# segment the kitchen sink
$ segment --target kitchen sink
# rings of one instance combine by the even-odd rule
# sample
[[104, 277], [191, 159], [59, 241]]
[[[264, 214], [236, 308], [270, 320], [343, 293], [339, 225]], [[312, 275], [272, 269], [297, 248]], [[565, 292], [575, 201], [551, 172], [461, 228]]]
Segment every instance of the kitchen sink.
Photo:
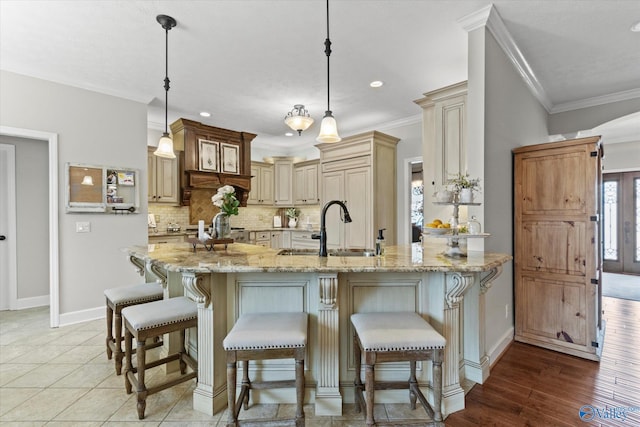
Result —
[[[327, 255], [331, 256], [356, 257], [370, 257], [375, 256], [375, 251], [368, 249], [342, 249], [340, 250], [329, 250]], [[283, 249], [278, 252], [277, 255], [289, 255], [291, 256], [295, 255], [318, 256], [318, 250], [314, 249]]]

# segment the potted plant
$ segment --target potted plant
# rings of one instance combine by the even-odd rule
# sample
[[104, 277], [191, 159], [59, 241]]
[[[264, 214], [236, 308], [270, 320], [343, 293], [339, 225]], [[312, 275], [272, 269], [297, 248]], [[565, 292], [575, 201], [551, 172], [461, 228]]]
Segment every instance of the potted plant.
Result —
[[216, 233], [216, 237], [220, 239], [229, 237], [231, 232], [230, 223], [230, 215], [238, 215], [239, 211], [238, 210], [240, 203], [236, 197], [234, 187], [230, 185], [226, 185], [219, 188], [216, 194], [212, 198], [213, 205], [219, 208], [220, 212], [214, 217], [212, 222]]
[[300, 214], [300, 210], [296, 208], [292, 207], [291, 208], [287, 208], [285, 212], [286, 215], [289, 219], [288, 225], [291, 229], [296, 227], [298, 218]]
[[479, 181], [481, 180], [478, 178], [470, 178], [468, 172], [464, 174], [461, 173], [455, 174], [453, 178], [449, 180], [449, 184], [453, 186], [455, 192], [458, 196], [458, 201], [461, 203], [473, 203], [474, 191], [479, 192], [480, 188]]

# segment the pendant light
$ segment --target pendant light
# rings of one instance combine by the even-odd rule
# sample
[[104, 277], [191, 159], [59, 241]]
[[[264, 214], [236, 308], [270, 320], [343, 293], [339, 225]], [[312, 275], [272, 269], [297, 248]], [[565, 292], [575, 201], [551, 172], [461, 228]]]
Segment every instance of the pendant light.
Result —
[[285, 124], [286, 124], [293, 130], [297, 131], [300, 136], [301, 132], [307, 129], [314, 123], [314, 119], [310, 117], [309, 113], [302, 104], [296, 104], [292, 110], [288, 113], [284, 120]]
[[166, 37], [165, 52], [166, 63], [164, 84], [165, 94], [165, 129], [163, 134], [158, 143], [158, 148], [153, 154], [157, 156], [167, 158], [176, 158], [173, 148], [173, 142], [168, 132], [168, 93], [170, 86], [170, 81], [168, 75], [168, 31], [177, 25], [176, 19], [166, 15], [158, 15], [156, 18], [157, 22], [164, 28]]
[[94, 185], [92, 176], [88, 175], [85, 175], [82, 180], [81, 185], [93, 186]]
[[338, 135], [337, 124], [330, 108], [330, 65], [331, 43], [329, 36], [329, 0], [326, 0], [327, 18], [327, 37], [324, 43], [325, 45], [325, 53], [327, 57], [327, 109], [321, 123], [320, 133], [316, 139], [316, 141], [324, 143], [332, 143], [341, 141], [341, 137]]

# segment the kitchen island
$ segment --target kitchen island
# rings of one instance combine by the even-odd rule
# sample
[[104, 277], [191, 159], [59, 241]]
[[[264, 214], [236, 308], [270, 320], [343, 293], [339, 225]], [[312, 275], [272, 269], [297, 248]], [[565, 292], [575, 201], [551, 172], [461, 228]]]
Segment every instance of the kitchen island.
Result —
[[[349, 319], [352, 312], [411, 311], [420, 314], [447, 339], [443, 369], [443, 415], [464, 409], [464, 384], [482, 383], [489, 376], [489, 363], [484, 340], [484, 294], [502, 270], [502, 265], [511, 259], [510, 255], [470, 251], [467, 258], [454, 259], [443, 256], [444, 245], [429, 243], [387, 247], [383, 257], [278, 255], [279, 250], [243, 244], [215, 247], [213, 251], [183, 243], [131, 247], [126, 249], [130, 259], [139, 269], [162, 279], [167, 297], [185, 294], [198, 302], [198, 335], [190, 340], [190, 352], [197, 352], [198, 368], [198, 383], [193, 396], [195, 409], [212, 415], [226, 407], [226, 371], [225, 356], [221, 343], [239, 315], [252, 312], [308, 312], [310, 317], [308, 353], [306, 367], [306, 402], [315, 403], [315, 415], [341, 416], [342, 403], [353, 402], [354, 371], [352, 341], [353, 331]], [[256, 368], [263, 379], [287, 379], [293, 376], [294, 362], [285, 360], [251, 364], [253, 374]], [[261, 403], [278, 402], [295, 402], [294, 390], [282, 389], [257, 392], [252, 397]], [[375, 369], [380, 380], [408, 379], [408, 364], [390, 363]], [[386, 390], [375, 393], [378, 402], [407, 403], [406, 391]], [[418, 379], [426, 397], [432, 402], [430, 368], [418, 365]]]

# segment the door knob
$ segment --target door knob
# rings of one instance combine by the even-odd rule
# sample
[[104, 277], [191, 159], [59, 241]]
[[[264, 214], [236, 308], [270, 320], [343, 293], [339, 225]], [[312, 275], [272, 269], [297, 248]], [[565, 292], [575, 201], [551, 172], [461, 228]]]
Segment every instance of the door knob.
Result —
[[2, 235], [0, 235], [0, 241], [6, 240], [6, 236]]

